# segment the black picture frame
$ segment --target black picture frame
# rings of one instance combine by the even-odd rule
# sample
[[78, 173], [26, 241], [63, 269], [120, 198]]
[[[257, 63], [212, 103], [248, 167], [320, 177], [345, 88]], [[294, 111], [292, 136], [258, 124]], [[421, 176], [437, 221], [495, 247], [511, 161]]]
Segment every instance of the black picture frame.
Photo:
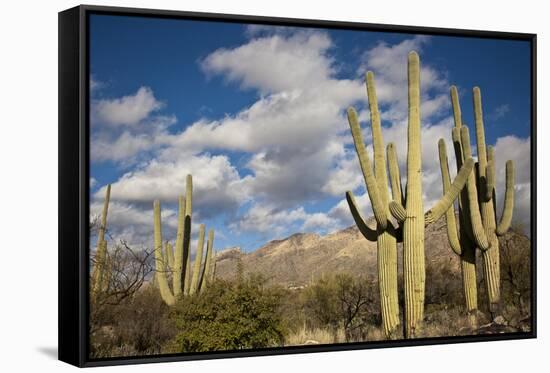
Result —
[[[115, 365], [271, 355], [394, 347], [536, 338], [537, 332], [536, 283], [536, 251], [537, 247], [536, 222], [536, 48], [537, 34], [501, 32], [376, 24], [334, 21], [268, 17], [115, 7], [81, 5], [59, 13], [58, 57], [59, 109], [59, 245], [58, 249], [59, 277], [59, 329], [58, 333], [59, 349], [59, 360], [81, 367]], [[531, 46], [531, 245], [531, 292], [532, 327], [530, 332], [453, 337], [447, 337], [325, 345], [302, 346], [248, 350], [101, 359], [89, 359], [88, 354], [88, 334], [89, 228], [89, 111], [88, 18], [90, 14], [102, 14], [194, 20], [204, 20], [214, 22], [246, 23], [291, 26], [306, 26], [333, 29], [361, 30], [498, 39], [510, 39], [528, 41]]]

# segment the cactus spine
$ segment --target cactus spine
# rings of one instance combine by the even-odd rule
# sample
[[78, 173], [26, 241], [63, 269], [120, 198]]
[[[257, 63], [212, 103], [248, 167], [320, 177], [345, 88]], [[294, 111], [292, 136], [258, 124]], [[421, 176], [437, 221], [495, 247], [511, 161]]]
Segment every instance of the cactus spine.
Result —
[[[347, 192], [347, 199], [353, 216], [359, 228], [366, 238], [377, 237], [381, 229], [393, 230], [393, 240], [402, 233], [403, 239], [404, 265], [405, 320], [404, 325], [405, 337], [410, 338], [417, 335], [419, 325], [423, 319], [425, 287], [424, 234], [425, 225], [435, 221], [445, 214], [464, 187], [472, 172], [474, 161], [469, 157], [459, 171], [455, 179], [441, 199], [428, 211], [424, 214], [422, 196], [421, 124], [420, 119], [420, 62], [417, 52], [410, 52], [408, 58], [408, 87], [409, 107], [407, 171], [408, 177], [405, 199], [402, 195], [397, 160], [393, 143], [387, 148], [393, 199], [389, 204], [389, 209], [384, 204], [381, 195], [385, 195], [387, 200], [387, 178], [383, 187], [377, 183], [378, 175], [373, 175], [362, 137], [355, 110], [349, 108], [348, 117], [355, 145], [364, 175], [377, 224], [376, 232], [369, 228], [360, 216], [352, 194]], [[376, 151], [381, 145], [381, 134], [374, 128], [377, 124], [379, 129], [378, 109], [374, 110], [371, 106], [371, 114], [375, 113], [373, 123], [373, 138], [376, 160], [377, 156]], [[400, 224], [400, 228], [396, 230], [388, 219], [388, 210]], [[379, 170], [380, 180], [387, 176]], [[379, 155], [378, 160], [384, 161]]]
[[101, 291], [105, 288], [105, 275], [107, 264], [107, 243], [105, 240], [105, 236], [107, 221], [108, 210], [110, 199], [111, 185], [109, 184], [106, 189], [104, 202], [98, 234], [97, 246], [95, 260], [95, 265], [92, 274], [92, 289], [93, 293], [97, 293]]
[[367, 240], [377, 241], [377, 261], [382, 320], [384, 331], [388, 338], [392, 337], [400, 322], [399, 314], [397, 278], [397, 252], [396, 231], [392, 223], [388, 221], [389, 213], [388, 209], [389, 193], [385, 154], [373, 72], [367, 72], [366, 77], [367, 93], [370, 110], [374, 153], [374, 174], [364, 143], [356, 111], [352, 108], [348, 109], [348, 118], [357, 153], [376, 221], [377, 226], [375, 231], [369, 228], [362, 217], [356, 204], [352, 192], [348, 191], [346, 195], [349, 206], [357, 225]]
[[[506, 185], [503, 212], [498, 228], [496, 222], [496, 212], [495, 169], [494, 148], [486, 146], [480, 89], [475, 86], [473, 90], [474, 112], [478, 160], [477, 175], [472, 174], [468, 183], [468, 198], [470, 214], [469, 225], [473, 234], [475, 244], [481, 249], [482, 253], [484, 274], [489, 301], [489, 308], [492, 315], [496, 316], [500, 309], [500, 264], [498, 236], [505, 234], [511, 225], [514, 201], [514, 163], [509, 159], [506, 163]], [[468, 128], [457, 120], [455, 114], [455, 127], [453, 131], [453, 138], [457, 138], [460, 129], [461, 149], [465, 157], [471, 154], [471, 148]], [[451, 93], [453, 97], [453, 106], [455, 113], [460, 113], [460, 108], [456, 88], [453, 86]]]
[[[155, 200], [154, 205], [154, 237], [156, 277], [161, 295], [166, 304], [173, 305], [180, 296], [196, 292], [202, 288], [198, 277], [201, 272], [202, 247], [204, 246], [204, 233], [205, 227], [201, 224], [199, 235], [199, 243], [194, 268], [194, 274], [192, 280], [190, 277], [191, 272], [190, 267], [191, 216], [192, 214], [192, 179], [191, 175], [187, 175], [186, 182], [186, 192], [185, 197], [181, 196], [178, 199], [178, 223], [175, 245], [174, 249], [171, 244], [167, 241], [163, 252], [162, 238], [161, 211], [160, 201]], [[172, 290], [170, 287], [166, 273], [172, 273]], [[213, 239], [214, 233], [211, 229], [212, 240], [209, 239], [209, 245], [213, 245]]]

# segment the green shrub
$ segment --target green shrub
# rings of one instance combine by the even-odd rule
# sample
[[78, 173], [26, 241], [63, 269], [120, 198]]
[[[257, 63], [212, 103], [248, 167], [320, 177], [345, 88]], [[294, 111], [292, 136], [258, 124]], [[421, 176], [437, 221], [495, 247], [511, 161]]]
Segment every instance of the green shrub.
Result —
[[234, 350], [252, 348], [258, 348], [281, 345], [283, 340], [282, 318], [279, 311], [281, 295], [280, 289], [272, 287], [268, 288], [264, 286], [264, 282], [260, 277], [241, 278], [234, 282], [218, 280], [202, 292], [179, 300], [172, 313], [172, 317], [176, 325], [177, 334], [170, 346], [171, 352], [198, 352], [218, 350]]

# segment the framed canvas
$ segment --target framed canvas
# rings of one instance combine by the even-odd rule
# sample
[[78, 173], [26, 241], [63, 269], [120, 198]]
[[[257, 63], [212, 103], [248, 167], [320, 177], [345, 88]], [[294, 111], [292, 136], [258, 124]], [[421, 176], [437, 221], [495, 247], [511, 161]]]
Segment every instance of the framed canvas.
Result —
[[124, 8], [80, 6], [59, 13], [59, 359], [81, 367], [436, 344], [530, 338], [536, 337], [536, 35], [526, 34]]

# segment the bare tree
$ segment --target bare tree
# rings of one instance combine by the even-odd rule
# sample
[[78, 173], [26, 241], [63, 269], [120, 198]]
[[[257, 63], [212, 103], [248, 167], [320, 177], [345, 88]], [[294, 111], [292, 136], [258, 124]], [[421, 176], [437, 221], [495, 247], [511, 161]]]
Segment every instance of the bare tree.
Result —
[[[145, 249], [137, 251], [131, 248], [125, 240], [121, 240], [107, 251], [107, 256], [105, 260], [105, 264], [106, 272], [103, 280], [104, 284], [99, 292], [91, 293], [90, 302], [90, 324], [91, 332], [100, 327], [110, 320], [105, 318], [106, 310], [111, 306], [115, 306], [120, 304], [126, 299], [133, 296], [142, 286], [149, 276], [154, 270], [154, 265], [152, 261], [152, 251]], [[90, 261], [95, 265], [95, 257]]]

